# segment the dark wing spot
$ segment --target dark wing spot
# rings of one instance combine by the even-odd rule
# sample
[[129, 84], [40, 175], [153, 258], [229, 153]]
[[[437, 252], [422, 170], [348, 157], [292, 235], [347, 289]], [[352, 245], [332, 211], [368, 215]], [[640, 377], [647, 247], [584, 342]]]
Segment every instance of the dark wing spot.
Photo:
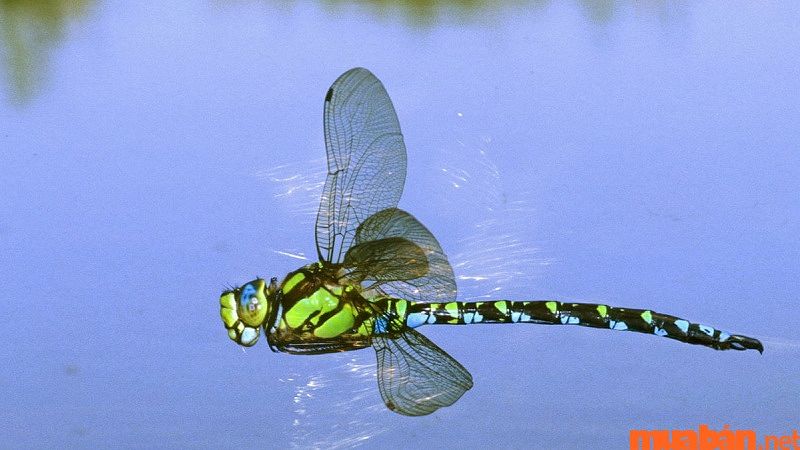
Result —
[[325, 102], [330, 102], [333, 94], [333, 88], [330, 88], [327, 92], [325, 99]]

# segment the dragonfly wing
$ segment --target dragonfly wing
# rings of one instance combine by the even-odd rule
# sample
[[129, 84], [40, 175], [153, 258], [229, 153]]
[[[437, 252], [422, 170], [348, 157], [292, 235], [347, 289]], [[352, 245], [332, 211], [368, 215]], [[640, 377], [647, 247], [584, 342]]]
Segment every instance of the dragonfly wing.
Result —
[[406, 172], [406, 151], [398, 120], [392, 103], [383, 85], [371, 72], [362, 68], [354, 68], [343, 74], [333, 83], [326, 96], [324, 104], [324, 129], [328, 168], [328, 173], [322, 195], [315, 228], [317, 247], [320, 259], [334, 263], [339, 263], [351, 245], [358, 227], [365, 219], [378, 211], [396, 206], [402, 193]]
[[427, 257], [423, 249], [414, 243], [401, 237], [389, 237], [356, 244], [350, 248], [345, 256], [343, 264], [349, 270], [348, 277], [358, 282], [362, 282], [368, 278], [377, 282], [402, 280], [406, 281], [417, 279], [426, 275], [429, 269]]
[[[444, 252], [438, 242], [428, 229], [409, 213], [396, 208], [389, 208], [373, 214], [360, 225], [355, 233], [354, 246], [345, 257], [345, 267], [353, 272], [357, 281], [374, 281], [373, 287], [378, 287], [387, 295], [417, 302], [448, 302], [456, 300], [456, 286], [453, 271]], [[397, 255], [407, 252], [403, 257], [395, 256], [379, 264], [375, 263], [378, 258], [366, 257], [372, 252], [362, 251], [364, 247], [377, 248], [382, 242], [388, 247], [381, 252], [385, 255]], [[420, 261], [420, 256], [424, 256], [424, 261]]]
[[377, 356], [378, 384], [382, 399], [389, 409], [404, 415], [413, 416], [427, 415], [442, 407], [451, 405], [473, 386], [471, 375], [463, 366], [431, 341], [413, 329], [406, 328], [398, 336], [377, 335], [373, 337], [372, 344]]

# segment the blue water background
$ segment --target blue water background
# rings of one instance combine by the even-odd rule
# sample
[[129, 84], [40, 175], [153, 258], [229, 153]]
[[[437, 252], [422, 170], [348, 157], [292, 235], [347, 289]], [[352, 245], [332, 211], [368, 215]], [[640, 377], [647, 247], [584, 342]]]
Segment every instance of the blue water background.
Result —
[[[629, 429], [696, 429], [701, 423], [782, 435], [799, 426], [800, 412], [800, 288], [800, 65], [798, 57], [800, 2], [583, 1], [446, 4], [426, 9], [413, 3], [259, 1], [127, 2], [55, 1], [55, 9], [8, 1], [0, 4], [2, 74], [0, 92], [0, 342], [0, 448], [347, 448], [351, 446], [409, 448], [625, 448]], [[763, 339], [766, 352], [720, 352], [648, 336], [573, 327], [515, 326], [430, 327], [421, 330], [471, 370], [476, 386], [454, 405], [422, 418], [401, 417], [384, 408], [375, 385], [373, 351], [310, 358], [271, 353], [263, 342], [246, 352], [229, 341], [218, 316], [218, 295], [226, 285], [287, 273], [315, 256], [313, 222], [324, 173], [322, 100], [336, 76], [354, 66], [368, 67], [384, 82], [397, 110], [408, 149], [408, 178], [401, 204], [435, 232], [455, 268], [462, 298], [557, 299], [653, 309]]]

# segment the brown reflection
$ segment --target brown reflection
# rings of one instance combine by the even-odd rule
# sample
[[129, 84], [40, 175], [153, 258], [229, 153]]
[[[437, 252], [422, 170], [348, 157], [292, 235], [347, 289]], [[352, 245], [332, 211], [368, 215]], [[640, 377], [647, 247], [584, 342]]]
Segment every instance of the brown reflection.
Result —
[[323, 0], [330, 5], [359, 5], [369, 9], [381, 15], [389, 15], [397, 13], [403, 14], [416, 24], [421, 25], [430, 25], [445, 16], [454, 17], [463, 20], [469, 20], [486, 14], [494, 10], [499, 10], [516, 6], [537, 7], [547, 5], [550, 0]]
[[70, 20], [83, 15], [88, 9], [91, 0], [0, 0], [0, 44], [8, 81], [14, 98], [17, 102], [23, 102], [32, 97], [43, 78], [45, 73], [50, 49], [62, 40]]
[[607, 22], [613, 17], [616, 6], [615, 0], [580, 0], [580, 2], [586, 11], [588, 11], [590, 17], [594, 22], [599, 23]]
[[[418, 25], [431, 25], [445, 18], [467, 21], [490, 17], [492, 13], [514, 8], [541, 9], [559, 4], [558, 0], [321, 0], [332, 9], [355, 6], [364, 8], [380, 16], [388, 16], [402, 14]], [[584, 11], [589, 19], [596, 24], [603, 24], [611, 21], [619, 9], [629, 8], [667, 14], [669, 0], [572, 0], [568, 3], [574, 4]], [[298, 0], [282, 0], [281, 3], [289, 4]]]

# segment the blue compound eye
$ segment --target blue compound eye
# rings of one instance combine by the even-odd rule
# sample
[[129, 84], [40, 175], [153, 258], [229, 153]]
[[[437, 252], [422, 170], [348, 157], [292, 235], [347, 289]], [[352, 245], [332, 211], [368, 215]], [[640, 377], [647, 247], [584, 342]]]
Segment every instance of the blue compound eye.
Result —
[[259, 327], [264, 321], [268, 311], [267, 299], [264, 292], [265, 284], [263, 280], [256, 280], [255, 282], [249, 283], [242, 288], [239, 297], [237, 308], [237, 313], [242, 322], [249, 327]]
[[240, 296], [239, 303], [241, 307], [247, 308], [251, 303], [251, 301], [256, 293], [256, 289], [254, 288], [252, 284], [246, 284], [242, 289]]

